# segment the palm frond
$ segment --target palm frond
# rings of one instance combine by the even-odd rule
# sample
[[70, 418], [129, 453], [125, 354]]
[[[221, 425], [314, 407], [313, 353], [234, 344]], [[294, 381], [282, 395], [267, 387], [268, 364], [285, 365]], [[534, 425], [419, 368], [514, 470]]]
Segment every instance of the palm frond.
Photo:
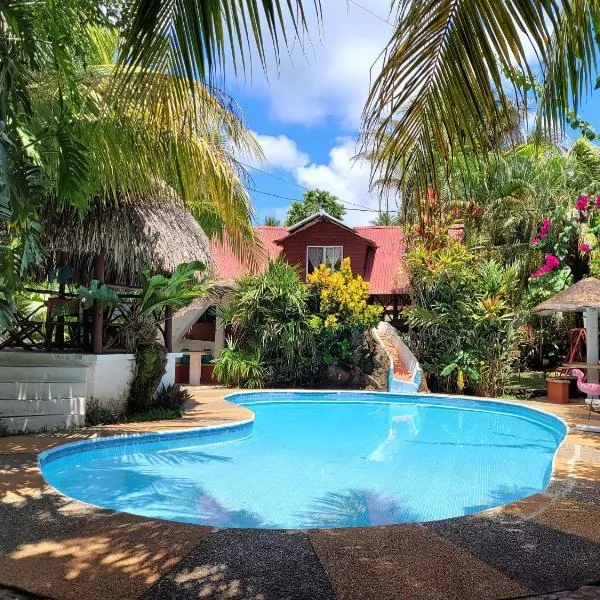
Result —
[[[201, 0], [134, 0], [130, 5], [124, 20], [127, 24], [120, 59], [121, 64], [126, 72], [134, 69], [162, 64], [166, 52], [177, 73], [185, 76], [189, 83], [196, 80], [210, 81], [218, 70], [223, 70], [226, 60], [230, 58], [236, 71], [247, 70], [250, 52], [255, 51], [263, 68], [266, 64], [269, 37], [275, 57], [279, 57], [281, 46], [287, 44], [291, 36], [298, 40], [307, 29], [306, 0]], [[308, 0], [313, 7], [320, 22], [321, 16], [320, 0]]]
[[590, 79], [595, 67], [594, 52], [595, 45], [593, 23], [600, 13], [599, 1], [571, 0], [540, 2], [536, 0], [508, 0], [489, 2], [477, 0], [396, 0], [397, 28], [385, 52], [383, 68], [372, 86], [363, 117], [364, 143], [368, 145], [385, 140], [384, 151], [374, 158], [374, 175], [389, 183], [401, 173], [402, 185], [424, 198], [428, 187], [439, 187], [438, 174], [447, 172], [457, 149], [473, 151], [477, 156], [493, 150], [513, 126], [515, 115], [526, 108], [527, 92], [515, 78], [507, 83], [505, 75], [519, 71], [525, 75], [524, 80], [531, 80], [533, 67], [539, 61], [542, 67], [544, 90], [540, 109], [548, 124], [562, 125], [572, 100], [576, 103], [590, 87]]

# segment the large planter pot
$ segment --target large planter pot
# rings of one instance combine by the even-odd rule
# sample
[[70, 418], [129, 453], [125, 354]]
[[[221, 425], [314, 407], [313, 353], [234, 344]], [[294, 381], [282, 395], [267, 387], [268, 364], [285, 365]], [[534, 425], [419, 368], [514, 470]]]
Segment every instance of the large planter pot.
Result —
[[547, 397], [550, 402], [560, 404], [567, 404], [570, 402], [569, 395], [570, 381], [569, 379], [551, 378], [547, 378]]

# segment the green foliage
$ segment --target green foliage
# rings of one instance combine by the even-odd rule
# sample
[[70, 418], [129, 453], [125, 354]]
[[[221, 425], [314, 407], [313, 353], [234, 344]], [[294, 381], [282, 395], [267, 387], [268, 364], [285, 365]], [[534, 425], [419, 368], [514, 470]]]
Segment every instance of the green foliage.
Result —
[[192, 396], [188, 391], [177, 384], [168, 384], [170, 385], [160, 387], [154, 396], [151, 407], [152, 410], [175, 411], [181, 413], [186, 404], [192, 401]]
[[295, 268], [281, 261], [270, 261], [267, 271], [258, 276], [248, 275], [237, 281], [230, 302], [220, 310], [220, 318], [233, 329], [235, 339], [242, 348], [249, 349], [251, 356], [259, 357], [264, 370], [264, 380], [267, 385], [294, 385], [303, 379], [311, 371], [314, 348], [313, 334], [309, 323], [308, 290], [299, 279]]
[[318, 269], [310, 276], [308, 286], [301, 282], [295, 268], [279, 260], [270, 262], [268, 269], [259, 276], [250, 275], [238, 280], [228, 306], [220, 308], [220, 318], [233, 329], [235, 341], [229, 340], [229, 346], [215, 362], [214, 376], [220, 381], [233, 386], [296, 386], [319, 381], [325, 376], [328, 366], [336, 365], [346, 368], [353, 368], [367, 365], [368, 344], [365, 344], [365, 332], [379, 321], [380, 309], [368, 304], [368, 285], [361, 278], [352, 276], [349, 259], [345, 259], [338, 273], [324, 267]]
[[[544, 132], [554, 139], [566, 120], [571, 106], [579, 106], [584, 96], [591, 93], [596, 75], [598, 43], [597, 30], [600, 8], [597, 2], [573, 0], [542, 2], [535, 0], [508, 0], [485, 2], [477, 0], [443, 0], [433, 3], [428, 0], [399, 0], [393, 3], [395, 29], [384, 55], [383, 65], [371, 89], [361, 130], [367, 146], [385, 145], [376, 154], [374, 169], [386, 186], [401, 190], [403, 199], [416, 198], [418, 213], [426, 203], [428, 188], [441, 189], [445, 179], [437, 174], [447, 173], [455, 156], [460, 153], [473, 154], [480, 158], [496, 153], [505, 145], [512, 143], [522, 113], [528, 109], [532, 92], [537, 105], [536, 123], [538, 139]], [[534, 71], [542, 73], [541, 88], [531, 86]]]
[[86, 411], [85, 426], [91, 427], [124, 423], [133, 423], [175, 419], [180, 418], [182, 413], [180, 409], [172, 408], [153, 407], [139, 413], [125, 414], [121, 411], [114, 408], [109, 408], [101, 405], [93, 399], [86, 404]]
[[518, 339], [516, 327], [512, 291], [517, 275], [514, 268], [506, 268], [496, 261], [479, 259], [462, 244], [449, 241], [446, 246], [430, 248], [423, 244], [417, 246], [407, 255], [412, 305], [405, 310], [405, 316], [411, 329], [409, 343], [429, 376], [428, 381], [432, 389], [441, 391], [468, 390], [483, 395], [497, 396], [502, 393], [515, 362]]
[[273, 216], [266, 216], [263, 224], [266, 226], [270, 226], [274, 227], [281, 226], [281, 222], [277, 217]]
[[287, 212], [285, 222], [285, 226], [289, 227], [322, 210], [336, 219], [341, 220], [346, 212], [344, 206], [333, 194], [323, 190], [316, 189], [308, 191], [303, 194], [303, 200], [292, 202]]
[[135, 369], [128, 400], [127, 409], [128, 414], [139, 413], [150, 409], [153, 405], [153, 398], [156, 391], [165, 372], [165, 368], [167, 363], [167, 355], [165, 347], [156, 342], [152, 343], [142, 343], [138, 344], [135, 352]]
[[155, 315], [165, 307], [170, 306], [176, 310], [187, 306], [195, 299], [206, 294], [214, 282], [211, 278], [204, 276], [197, 282], [198, 274], [205, 271], [205, 265], [199, 261], [179, 264], [171, 275], [152, 275], [149, 269], [143, 269], [142, 274], [142, 285], [141, 298], [138, 309], [139, 314], [143, 316], [150, 316]]
[[248, 350], [237, 348], [235, 342], [228, 340], [227, 345], [222, 351], [214, 366], [213, 375], [219, 382], [232, 387], [236, 387], [253, 389], [262, 387], [265, 374], [265, 370], [260, 355]]
[[76, 293], [86, 306], [91, 306], [95, 301], [100, 303], [101, 305], [114, 304], [119, 303], [119, 296], [113, 289], [95, 279], [90, 282], [89, 287], [83, 286], [79, 286]]

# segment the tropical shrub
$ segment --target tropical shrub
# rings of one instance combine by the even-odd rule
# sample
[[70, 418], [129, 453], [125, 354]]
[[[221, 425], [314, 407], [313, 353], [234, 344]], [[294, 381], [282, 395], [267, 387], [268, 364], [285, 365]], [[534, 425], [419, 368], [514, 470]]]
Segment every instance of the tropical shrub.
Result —
[[424, 244], [417, 245], [407, 255], [412, 305], [403, 311], [410, 327], [409, 343], [428, 375], [428, 383], [433, 391], [468, 391], [483, 395], [499, 396], [503, 391], [517, 357], [518, 336], [511, 296], [517, 274], [515, 269], [505, 267], [496, 261], [479, 259], [464, 245], [448, 238], [446, 246], [430, 248]]
[[379, 307], [368, 304], [369, 294], [369, 284], [363, 280], [361, 276], [353, 276], [350, 258], [344, 258], [339, 269], [335, 271], [322, 264], [307, 276], [307, 283], [311, 296], [311, 302], [314, 313], [309, 322], [317, 337], [319, 354], [327, 365], [337, 365], [354, 368], [361, 361], [364, 333], [377, 324], [382, 313]]
[[328, 375], [328, 367], [335, 365], [347, 369], [359, 368], [370, 373], [374, 367], [370, 359], [373, 349], [365, 339], [365, 332], [379, 321], [380, 309], [368, 304], [368, 284], [359, 277], [353, 277], [349, 259], [344, 259], [339, 271], [333, 272], [329, 267], [321, 266], [308, 276], [307, 284], [302, 283], [295, 268], [279, 260], [270, 262], [266, 271], [258, 276], [250, 275], [238, 280], [230, 302], [220, 309], [220, 318], [232, 329], [233, 339], [215, 362], [214, 376], [221, 382], [231, 386], [247, 387], [297, 385], [321, 383]]
[[[238, 280], [230, 302], [220, 309], [220, 317], [225, 324], [231, 327], [237, 347], [248, 351], [249, 355], [227, 354], [216, 359], [215, 368], [217, 374], [225, 371], [224, 362], [235, 358], [244, 363], [258, 359], [262, 368], [262, 383], [266, 385], [295, 385], [309, 377], [316, 364], [314, 333], [310, 325], [310, 316], [308, 304], [309, 293], [307, 287], [300, 280], [296, 269], [280, 260], [270, 262], [265, 272], [259, 275], [248, 275]], [[242, 379], [236, 378], [236, 385], [244, 385]]]
[[[167, 359], [166, 347], [157, 338], [157, 326], [164, 317], [164, 307], [179, 309], [188, 305], [195, 299], [206, 294], [214, 281], [202, 274], [206, 266], [200, 261], [179, 264], [171, 275], [153, 274], [146, 268], [141, 273], [142, 286], [139, 302], [120, 307], [122, 340], [127, 351], [135, 354], [134, 374], [127, 405], [127, 414], [143, 413], [151, 408], [165, 408], [155, 404], [155, 395], [165, 370]], [[78, 295], [86, 303], [96, 301], [106, 305], [120, 303], [119, 296], [109, 287], [93, 280], [89, 287], [82, 286], [78, 287]]]
[[262, 387], [265, 374], [260, 354], [255, 354], [248, 350], [237, 348], [235, 344], [232, 340], [228, 340], [227, 346], [222, 351], [214, 366], [213, 375], [217, 381], [231, 387], [240, 387], [253, 389]]
[[168, 411], [177, 411], [180, 415], [185, 404], [192, 400], [192, 396], [188, 391], [177, 384], [170, 384], [166, 386], [161, 386], [154, 396], [151, 407], [153, 409], [160, 409]]

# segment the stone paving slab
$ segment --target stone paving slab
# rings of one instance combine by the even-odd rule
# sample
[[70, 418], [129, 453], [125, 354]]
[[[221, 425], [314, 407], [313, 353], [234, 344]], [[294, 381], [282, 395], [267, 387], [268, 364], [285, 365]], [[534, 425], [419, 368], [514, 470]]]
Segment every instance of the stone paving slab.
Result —
[[569, 590], [536, 596], [531, 596], [524, 600], [600, 600], [600, 586], [585, 586], [574, 590]]
[[17, 549], [0, 555], [0, 580], [4, 584], [61, 599], [106, 598], [127, 600], [139, 596], [184, 558], [211, 529], [203, 527], [190, 527], [180, 523], [152, 520], [125, 514], [103, 512], [107, 513], [93, 523], [63, 536], [41, 537], [35, 541], [19, 545]]
[[322, 564], [334, 585], [338, 600], [396, 600], [402, 598], [418, 600], [477, 600], [526, 595], [530, 590], [502, 572], [431, 532], [421, 525], [401, 525], [395, 526], [331, 530], [316, 530], [308, 534]]
[[525, 519], [504, 513], [484, 514], [430, 523], [423, 525], [457, 547], [461, 548], [485, 563], [492, 566], [536, 593], [540, 594], [596, 582], [600, 573], [600, 545], [577, 535], [570, 534], [531, 519]]
[[335, 596], [331, 585], [305, 534], [301, 532], [288, 532], [261, 530], [230, 530], [217, 531], [205, 539], [176, 566], [167, 576], [163, 578], [143, 596], [144, 600], [161, 600], [166, 599], [189, 600], [203, 599], [218, 600], [334, 600]]

